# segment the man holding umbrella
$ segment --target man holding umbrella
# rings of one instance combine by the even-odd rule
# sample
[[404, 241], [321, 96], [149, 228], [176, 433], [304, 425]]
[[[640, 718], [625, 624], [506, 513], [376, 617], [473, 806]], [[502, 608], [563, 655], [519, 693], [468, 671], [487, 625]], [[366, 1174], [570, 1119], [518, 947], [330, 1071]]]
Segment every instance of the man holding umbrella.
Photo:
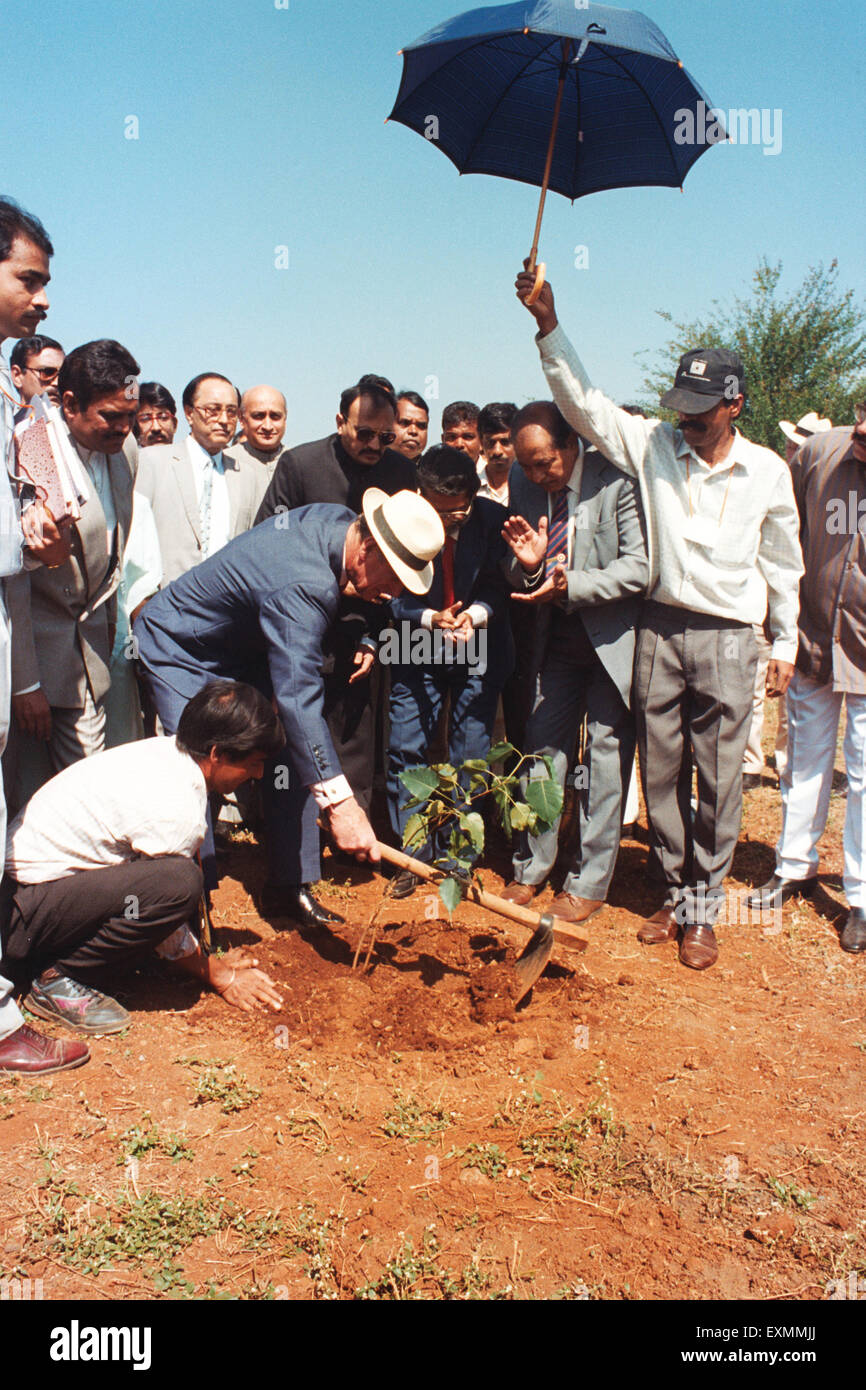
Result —
[[[571, 425], [609, 460], [640, 483], [649, 530], [650, 580], [635, 656], [635, 696], [639, 744], [651, 848], [650, 870], [663, 892], [662, 908], [646, 921], [637, 936], [645, 945], [680, 938], [680, 962], [696, 970], [710, 967], [719, 955], [713, 928], [723, 903], [722, 883], [730, 869], [740, 829], [742, 801], [742, 762], [752, 706], [756, 645], [751, 625], [762, 621], [768, 606], [773, 648], [767, 676], [767, 695], [783, 696], [792, 678], [797, 647], [798, 585], [803, 570], [798, 517], [789, 471], [775, 454], [744, 439], [735, 426], [745, 400], [744, 370], [736, 352], [700, 348], [681, 357], [673, 388], [662, 397], [661, 406], [678, 412], [677, 426], [628, 414], [594, 388], [558, 321], [552, 291], [547, 284], [529, 308], [539, 327], [537, 340], [545, 373], [555, 401]], [[526, 304], [537, 282], [534, 272], [524, 270], [516, 281], [518, 298]], [[692, 757], [698, 772], [698, 806], [693, 825], [690, 813]]]

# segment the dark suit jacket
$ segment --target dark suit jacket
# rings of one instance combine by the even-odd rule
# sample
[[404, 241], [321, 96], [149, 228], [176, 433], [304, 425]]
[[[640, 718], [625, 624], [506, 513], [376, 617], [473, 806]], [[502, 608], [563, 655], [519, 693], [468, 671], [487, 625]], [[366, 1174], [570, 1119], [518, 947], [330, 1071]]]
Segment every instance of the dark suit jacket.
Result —
[[345, 538], [355, 514], [339, 506], [315, 505], [269, 519], [227, 544], [218, 553], [171, 583], [149, 602], [134, 626], [142, 666], [187, 699], [202, 687], [202, 675], [242, 680], [273, 691], [286, 734], [290, 758], [304, 786], [339, 775], [342, 771], [323, 712], [322, 650], [324, 638], [338, 609]]
[[[574, 543], [568, 574], [568, 597], [558, 602], [567, 614], [579, 611], [594, 650], [626, 703], [630, 707], [636, 630], [648, 578], [645, 523], [637, 485], [593, 448], [585, 448]], [[516, 462], [510, 473], [510, 513], [520, 515], [536, 529], [540, 516], [548, 516], [548, 493], [530, 481]], [[549, 635], [552, 604], [537, 607], [538, 620], [533, 647], [533, 674], [543, 663]]]
[[[514, 647], [509, 618], [510, 590], [502, 567], [510, 553], [501, 533], [503, 525], [509, 514], [508, 509], [488, 499], [480, 498], [475, 501], [470, 518], [459, 532], [454, 555], [454, 596], [462, 603], [464, 612], [473, 602], [483, 605], [488, 613], [487, 644], [487, 674], [492, 681], [502, 685], [514, 667]], [[391, 609], [396, 623], [406, 620], [419, 627], [424, 609], [441, 610], [444, 603], [443, 580], [443, 559], [441, 551], [434, 561], [434, 575], [430, 591], [422, 597], [405, 592], [391, 604]]]
[[305, 444], [284, 452], [278, 462], [271, 482], [259, 508], [256, 520], [262, 521], [279, 510], [288, 510], [318, 502], [340, 504], [359, 514], [364, 490], [376, 486], [391, 495], [403, 489], [418, 491], [414, 464], [394, 450], [386, 450], [377, 464], [370, 466], [359, 464], [345, 452], [336, 433], [324, 439]]
[[[403, 489], [417, 491], [415, 465], [394, 450], [386, 450], [377, 464], [370, 467], [357, 463], [342, 447], [337, 433], [329, 437], [284, 451], [255, 519], [260, 522], [280, 511], [288, 511], [315, 503], [330, 503], [345, 506], [357, 514], [361, 512], [363, 493], [370, 487], [377, 487], [391, 495]], [[339, 619], [329, 640], [328, 649], [334, 653], [338, 670], [350, 662], [359, 643], [365, 639], [373, 646], [384, 611], [354, 599], [341, 603]]]

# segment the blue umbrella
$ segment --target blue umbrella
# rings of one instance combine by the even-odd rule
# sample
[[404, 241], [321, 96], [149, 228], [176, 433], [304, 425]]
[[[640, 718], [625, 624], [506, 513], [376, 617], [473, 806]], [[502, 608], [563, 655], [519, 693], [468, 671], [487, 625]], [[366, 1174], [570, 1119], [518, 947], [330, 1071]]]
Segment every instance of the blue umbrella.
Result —
[[[486, 173], [542, 187], [529, 269], [535, 269], [542, 217], [548, 187], [572, 199], [605, 189], [642, 185], [681, 186], [686, 174], [708, 145], [676, 138], [689, 130], [684, 112], [699, 122], [712, 105], [686, 71], [663, 33], [643, 13], [573, 0], [524, 0], [469, 11], [441, 24], [404, 49], [402, 82], [390, 119], [402, 123], [436, 143], [462, 173]], [[544, 279], [542, 265], [533, 294], [537, 296]]]

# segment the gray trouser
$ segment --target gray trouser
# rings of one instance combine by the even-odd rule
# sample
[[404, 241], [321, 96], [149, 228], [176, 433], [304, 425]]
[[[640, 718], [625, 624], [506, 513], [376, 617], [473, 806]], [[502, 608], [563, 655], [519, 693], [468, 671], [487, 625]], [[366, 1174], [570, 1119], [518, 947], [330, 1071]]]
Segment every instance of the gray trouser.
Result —
[[[742, 810], [742, 760], [751, 721], [757, 648], [751, 626], [650, 602], [645, 605], [635, 661], [635, 694], [638, 740], [650, 839], [650, 874], [663, 886], [666, 906], [682, 905], [682, 921], [714, 921], [723, 902], [722, 884], [730, 869], [740, 830]], [[697, 812], [691, 821], [692, 757], [697, 770]]]
[[13, 725], [7, 752], [4, 758], [4, 775], [9, 806], [16, 813], [45, 782], [58, 773], [81, 759], [102, 751], [105, 745], [105, 715], [104, 700], [95, 701], [86, 689], [83, 708], [51, 707], [51, 736], [47, 742], [36, 739]]
[[[604, 901], [613, 874], [621, 835], [622, 812], [634, 757], [635, 739], [634, 722], [617, 689], [583, 632], [570, 639], [564, 623], [560, 635], [553, 635], [538, 678], [534, 704], [526, 727], [526, 749], [550, 755], [558, 785], [564, 786], [582, 717], [587, 716], [587, 736], [583, 765], [576, 770], [580, 843], [579, 854], [563, 882], [563, 890], [574, 896]], [[521, 832], [517, 837], [513, 868], [516, 881], [538, 886], [548, 876], [556, 861], [559, 821], [547, 831], [533, 836]], [[530, 776], [547, 776], [541, 761], [530, 769]]]

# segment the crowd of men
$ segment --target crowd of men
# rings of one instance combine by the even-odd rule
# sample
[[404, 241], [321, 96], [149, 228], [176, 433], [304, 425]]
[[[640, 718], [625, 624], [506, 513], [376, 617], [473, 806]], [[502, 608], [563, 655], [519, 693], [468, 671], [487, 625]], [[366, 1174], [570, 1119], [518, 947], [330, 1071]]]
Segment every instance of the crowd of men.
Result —
[[[615, 404], [593, 386], [558, 320], [550, 285], [530, 304], [534, 275], [519, 274], [516, 293], [532, 314], [551, 398], [526, 404], [453, 402], [441, 414], [441, 443], [428, 449], [429, 403], [372, 373], [341, 392], [332, 434], [288, 449], [286, 397], [271, 385], [239, 390], [229, 376], [206, 370], [189, 380], [179, 404], [161, 382], [138, 383], [139, 363], [123, 344], [104, 338], [70, 350], [36, 331], [45, 315], [52, 243], [38, 219], [0, 198], [0, 339], [15, 339], [8, 368], [0, 356], [0, 576], [0, 742], [9, 819], [0, 907], [0, 1069], [40, 1074], [83, 1063], [87, 1045], [48, 1038], [25, 1023], [15, 1001], [80, 1035], [119, 1031], [129, 1015], [102, 985], [154, 948], [242, 1009], [280, 1007], [279, 990], [249, 955], [208, 956], [193, 931], [199, 900], [218, 884], [214, 823], [228, 797], [240, 817], [261, 814], [268, 863], [261, 910], [309, 927], [341, 921], [316, 899], [322, 825], [344, 855], [379, 859], [370, 811], [378, 748], [383, 765], [391, 834], [401, 842], [409, 820], [402, 774], [444, 743], [454, 766], [488, 756], [500, 714], [510, 743], [532, 754], [523, 779], [552, 775], [575, 786], [579, 837], [550, 910], [573, 923], [595, 916], [609, 895], [638, 752], [649, 838], [648, 876], [660, 905], [637, 932], [645, 946], [676, 941], [681, 963], [702, 971], [719, 957], [715, 931], [740, 830], [743, 793], [765, 775], [761, 736], [765, 696], [786, 705], [776, 749], [784, 813], [775, 874], [749, 898], [759, 912], [813, 892], [831, 792], [839, 712], [846, 704], [845, 920], [841, 948], [866, 951], [864, 776], [866, 731], [866, 405], [856, 406], [856, 424], [835, 429], [815, 413], [781, 424], [788, 460], [747, 440], [737, 427], [748, 389], [738, 353], [702, 347], [685, 354], [660, 405], [677, 415], [673, 424]], [[51, 410], [87, 481], [78, 516], [55, 519], [22, 462], [20, 439], [35, 397]], [[547, 885], [561, 849], [558, 822], [537, 835], [517, 831], [506, 898], [525, 906]], [[411, 849], [421, 860], [447, 860], [447, 846], [415, 837]], [[418, 880], [403, 871], [391, 890], [409, 896]]]

